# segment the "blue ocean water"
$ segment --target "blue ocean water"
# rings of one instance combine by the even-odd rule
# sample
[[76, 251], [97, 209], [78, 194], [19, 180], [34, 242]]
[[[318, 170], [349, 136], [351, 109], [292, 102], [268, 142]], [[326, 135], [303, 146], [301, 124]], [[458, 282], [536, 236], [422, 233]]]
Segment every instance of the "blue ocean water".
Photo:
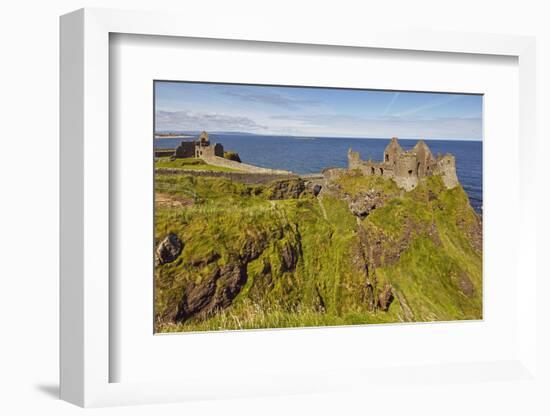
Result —
[[[222, 143], [225, 149], [238, 152], [243, 162], [264, 167], [288, 170], [300, 174], [317, 173], [328, 167], [347, 167], [347, 152], [349, 148], [359, 152], [362, 159], [382, 160], [384, 148], [389, 144], [389, 139], [377, 139], [373, 138], [357, 139], [330, 137], [317, 138], [311, 137], [273, 136], [242, 134], [211, 134], [210, 138], [212, 142]], [[456, 159], [458, 177], [470, 200], [471, 204], [476, 211], [481, 212], [483, 202], [482, 193], [482, 143], [478, 141], [431, 140], [426, 142], [434, 155], [449, 153], [453, 154]], [[180, 143], [182, 139], [165, 139], [155, 139], [155, 148], [174, 148]], [[406, 150], [410, 149], [416, 144], [416, 140], [399, 139], [401, 146]]]

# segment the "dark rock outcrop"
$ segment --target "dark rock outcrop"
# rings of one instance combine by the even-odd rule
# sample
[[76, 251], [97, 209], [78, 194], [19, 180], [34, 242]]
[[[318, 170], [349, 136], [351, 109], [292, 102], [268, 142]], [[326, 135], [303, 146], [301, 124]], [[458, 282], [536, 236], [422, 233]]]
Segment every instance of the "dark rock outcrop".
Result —
[[386, 283], [380, 292], [378, 296], [378, 305], [379, 309], [385, 312], [387, 312], [394, 298], [392, 285], [388, 283]]
[[175, 321], [184, 321], [192, 317], [206, 317], [217, 311], [228, 307], [243, 287], [247, 280], [246, 266], [233, 263], [217, 268], [203, 281], [199, 284], [190, 283], [182, 300], [178, 306], [178, 310], [175, 317]]
[[361, 301], [367, 305], [367, 310], [372, 311], [375, 309], [376, 305], [374, 294], [374, 289], [376, 285], [376, 280], [374, 276], [373, 277], [369, 276], [369, 261], [365, 254], [368, 249], [364, 244], [364, 239], [358, 238], [356, 242], [350, 246], [350, 260], [352, 268], [355, 274], [361, 277], [364, 282], [364, 288]]
[[326, 307], [325, 302], [323, 296], [322, 296], [318, 286], [316, 286], [316, 293], [318, 301], [315, 309], [319, 312], [321, 313], [325, 313], [326, 311]]
[[176, 234], [170, 232], [158, 245], [155, 251], [155, 255], [156, 265], [160, 265], [172, 262], [180, 255], [183, 249], [183, 243]]
[[356, 216], [360, 218], [364, 218], [373, 210], [380, 207], [385, 203], [386, 197], [380, 192], [373, 189], [366, 192], [357, 194], [357, 195], [348, 198], [348, 205], [351, 212]]
[[286, 243], [283, 247], [281, 251], [281, 271], [283, 272], [294, 271], [298, 260], [298, 254], [295, 248], [288, 243]]
[[220, 276], [220, 269], [216, 268], [206, 279], [199, 284], [191, 283], [188, 286], [183, 298], [178, 306], [177, 312], [175, 316], [175, 321], [184, 321], [197, 314], [206, 310], [211, 304], [214, 295], [216, 290], [216, 283]]
[[[176, 311], [169, 319], [178, 322], [183, 322], [191, 318], [204, 319], [230, 306], [235, 298], [239, 295], [248, 280], [248, 267], [249, 263], [259, 258], [266, 249], [273, 238], [279, 239], [284, 238], [285, 232], [297, 233], [296, 230], [280, 229], [270, 235], [266, 234], [250, 235], [242, 247], [239, 253], [232, 253], [226, 263], [221, 266], [218, 262], [220, 255], [213, 252], [201, 261], [195, 261], [190, 264], [194, 267], [206, 268], [211, 271], [204, 277], [197, 282], [192, 281], [187, 283]], [[255, 301], [260, 302], [267, 292], [273, 288], [272, 267], [268, 259], [263, 259], [263, 268], [259, 273], [251, 277], [253, 281], [249, 293]], [[299, 235], [296, 233], [294, 242], [287, 241], [279, 249], [281, 265], [280, 272], [291, 272], [295, 270], [301, 254]]]
[[305, 184], [303, 180], [299, 178], [294, 179], [284, 180], [274, 182], [268, 186], [267, 193], [269, 199], [273, 200], [294, 199], [299, 198], [305, 189]]
[[237, 152], [229, 151], [225, 151], [224, 154], [224, 158], [230, 160], [241, 163], [242, 162], [238, 153]]
[[322, 187], [320, 184], [314, 184], [312, 188], [312, 192], [315, 197], [317, 197], [321, 191]]

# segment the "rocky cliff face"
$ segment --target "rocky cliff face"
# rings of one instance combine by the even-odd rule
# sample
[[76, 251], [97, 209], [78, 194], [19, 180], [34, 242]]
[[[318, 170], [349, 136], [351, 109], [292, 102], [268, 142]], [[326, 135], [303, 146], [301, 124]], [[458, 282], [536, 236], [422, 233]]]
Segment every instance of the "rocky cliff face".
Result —
[[157, 208], [156, 222], [157, 254], [158, 259], [155, 280], [156, 329], [160, 331], [249, 328], [464, 319], [481, 319], [481, 221], [470, 206], [466, 195], [459, 185], [449, 190], [440, 177], [430, 177], [410, 192], [405, 192], [394, 183], [379, 177], [366, 177], [347, 170], [336, 170], [327, 176], [326, 183], [313, 189], [298, 179], [285, 180], [267, 185], [250, 186], [219, 178], [157, 176], [157, 187], [168, 188], [175, 198], [194, 193], [197, 203], [183, 207], [168, 205]]

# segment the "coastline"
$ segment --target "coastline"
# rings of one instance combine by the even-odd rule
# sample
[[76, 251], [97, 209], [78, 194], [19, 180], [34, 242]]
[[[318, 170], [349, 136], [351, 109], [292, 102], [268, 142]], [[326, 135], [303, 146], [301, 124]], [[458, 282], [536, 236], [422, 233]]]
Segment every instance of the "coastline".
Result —
[[155, 139], [190, 139], [195, 137], [196, 136], [188, 135], [163, 135], [159, 136], [155, 135], [154, 138]]

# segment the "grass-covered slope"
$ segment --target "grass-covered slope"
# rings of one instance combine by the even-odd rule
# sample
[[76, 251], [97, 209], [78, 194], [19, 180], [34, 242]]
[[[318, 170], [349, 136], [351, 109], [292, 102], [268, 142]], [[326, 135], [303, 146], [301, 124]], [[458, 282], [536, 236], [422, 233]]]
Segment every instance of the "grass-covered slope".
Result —
[[[319, 197], [306, 188], [297, 198], [296, 183], [248, 186], [222, 178], [195, 177], [184, 175], [156, 175], [157, 204], [155, 237], [158, 245], [169, 235], [174, 234], [181, 240], [181, 251], [174, 260], [157, 265], [155, 273], [155, 295], [156, 329], [160, 331], [177, 331], [331, 325], [481, 318], [481, 278], [480, 223], [461, 187], [446, 190], [438, 178], [431, 178], [409, 193], [402, 192], [389, 180], [350, 173], [339, 176], [324, 187]], [[366, 201], [369, 206], [368, 215], [359, 215], [349, 208]]]
[[155, 162], [155, 168], [177, 169], [184, 170], [210, 171], [223, 172], [230, 172], [237, 171], [236, 169], [220, 166], [211, 165], [207, 164], [204, 160], [195, 158], [182, 158], [172, 159], [169, 157], [159, 157]]

